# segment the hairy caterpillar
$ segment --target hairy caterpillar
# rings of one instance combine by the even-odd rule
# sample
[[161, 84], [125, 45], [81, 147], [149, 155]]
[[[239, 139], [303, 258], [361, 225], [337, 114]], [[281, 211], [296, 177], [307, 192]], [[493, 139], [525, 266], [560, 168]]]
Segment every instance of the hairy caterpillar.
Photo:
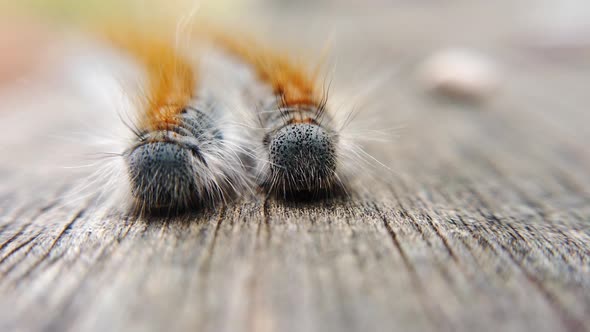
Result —
[[251, 135], [259, 146], [256, 152], [256, 180], [268, 193], [285, 198], [292, 197], [311, 197], [322, 196], [345, 190], [344, 176], [341, 164], [342, 155], [340, 131], [331, 115], [327, 111], [328, 91], [318, 83], [319, 71], [313, 72], [287, 55], [263, 46], [242, 36], [237, 38], [224, 33], [219, 30], [205, 30], [213, 44], [250, 67], [256, 79], [270, 89], [263, 94], [257, 93], [254, 109], [262, 131], [259, 135]]
[[[143, 211], [170, 211], [209, 206], [246, 191], [248, 187], [243, 163], [246, 157], [238, 136], [230, 124], [231, 113], [227, 109], [232, 102], [224, 102], [224, 94], [232, 94], [229, 85], [211, 83], [211, 74], [207, 75], [212, 62], [207, 60], [205, 52], [197, 47], [182, 49], [164, 34], [148, 30], [140, 31], [118, 27], [100, 33], [108, 46], [125, 55], [141, 69], [144, 85], [133, 94], [132, 113], [128, 125], [134, 136], [124, 150], [118, 152], [118, 157], [123, 158], [125, 170], [117, 173], [128, 185], [128, 190], [135, 207]], [[223, 77], [212, 77], [219, 80]]]

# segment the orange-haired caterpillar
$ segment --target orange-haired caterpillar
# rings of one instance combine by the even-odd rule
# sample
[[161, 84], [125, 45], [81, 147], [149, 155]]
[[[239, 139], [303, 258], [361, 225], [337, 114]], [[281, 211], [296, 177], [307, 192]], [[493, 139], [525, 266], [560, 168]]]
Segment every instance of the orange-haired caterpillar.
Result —
[[202, 206], [225, 199], [229, 195], [238, 194], [246, 188], [245, 173], [242, 164], [243, 151], [235, 141], [232, 130], [224, 126], [223, 119], [228, 113], [216, 94], [202, 81], [203, 76], [199, 70], [200, 60], [194, 60], [179, 50], [172, 41], [158, 33], [138, 32], [132, 30], [116, 29], [108, 32], [106, 40], [117, 49], [126, 54], [143, 68], [147, 83], [145, 89], [135, 97], [135, 105], [138, 113], [131, 129], [135, 137], [126, 150], [121, 153], [126, 165], [130, 191], [136, 206], [143, 210], [177, 210]]
[[330, 115], [326, 113], [327, 103], [327, 92], [323, 93], [318, 86], [316, 75], [311, 74], [306, 68], [285, 55], [257, 44], [249, 40], [235, 38], [217, 31], [209, 32], [215, 44], [252, 68], [259, 81], [270, 87], [271, 93], [259, 101], [256, 114], [263, 129], [263, 136], [258, 138], [263, 147], [257, 151], [258, 170], [257, 179], [260, 185], [272, 194], [282, 196], [328, 194], [344, 188], [342, 178], [339, 173], [339, 147], [340, 137]]

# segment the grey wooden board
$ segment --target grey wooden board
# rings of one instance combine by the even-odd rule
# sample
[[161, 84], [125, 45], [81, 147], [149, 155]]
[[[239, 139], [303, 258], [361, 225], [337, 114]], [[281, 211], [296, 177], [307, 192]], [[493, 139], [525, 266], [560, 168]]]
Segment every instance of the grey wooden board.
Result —
[[[436, 330], [489, 331], [579, 331], [590, 330], [590, 135], [588, 58], [576, 57], [552, 62], [515, 45], [506, 27], [465, 29], [452, 18], [465, 18], [465, 11], [436, 9], [421, 12], [392, 10], [360, 18], [354, 15], [334, 22], [340, 35], [333, 51], [338, 57], [338, 82], [367, 82], [352, 68], [367, 67], [367, 71], [403, 67], [374, 97], [383, 108], [370, 116], [382, 126], [403, 125], [395, 141], [367, 146], [368, 150], [394, 171], [376, 166], [360, 173], [350, 198], [304, 204], [265, 200], [263, 196], [252, 197], [208, 211], [172, 218], [145, 218], [106, 216], [91, 198], [72, 199], [67, 193], [84, 177], [84, 173], [52, 167], [66, 155], [82, 154], [83, 145], [52, 138], [77, 129], [55, 109], [59, 106], [3, 97], [0, 118], [3, 144], [0, 171], [0, 330], [98, 331], [139, 330], [254, 331], [413, 331]], [[498, 95], [485, 105], [459, 105], [429, 97], [414, 80], [414, 68], [420, 58], [439, 47], [458, 43], [481, 46], [501, 64], [505, 79]], [[312, 27], [309, 32], [285, 32], [281, 39], [320, 47], [322, 14], [306, 16]], [[474, 11], [472, 21], [490, 22], [502, 15], [502, 10]], [[279, 16], [288, 27], [303, 22], [301, 15]]]

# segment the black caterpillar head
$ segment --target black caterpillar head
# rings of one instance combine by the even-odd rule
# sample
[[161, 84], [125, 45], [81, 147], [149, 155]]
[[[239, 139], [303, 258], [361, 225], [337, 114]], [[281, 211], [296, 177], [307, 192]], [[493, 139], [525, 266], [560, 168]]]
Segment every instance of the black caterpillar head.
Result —
[[265, 180], [265, 185], [276, 194], [289, 195], [303, 193], [317, 194], [331, 189], [336, 179], [337, 153], [336, 148], [337, 136], [316, 124], [298, 123], [284, 126], [269, 137], [268, 144], [270, 167], [270, 178]]
[[[182, 112], [179, 116], [179, 123], [164, 130], [159, 130], [145, 133], [138, 143], [125, 154], [131, 187], [131, 193], [140, 209], [150, 211], [169, 210], [183, 210], [189, 207], [199, 207], [204, 204], [223, 197], [227, 184], [231, 176], [225, 174], [219, 175], [218, 166], [219, 162], [207, 151], [223, 149], [223, 137], [210, 118], [200, 111], [193, 109], [189, 109]], [[217, 161], [214, 166], [212, 161]]]

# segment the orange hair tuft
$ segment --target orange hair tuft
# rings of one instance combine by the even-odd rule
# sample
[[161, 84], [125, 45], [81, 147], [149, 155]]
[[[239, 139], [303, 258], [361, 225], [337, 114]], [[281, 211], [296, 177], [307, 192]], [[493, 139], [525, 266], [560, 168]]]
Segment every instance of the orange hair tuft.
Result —
[[204, 33], [213, 40], [213, 42], [221, 47], [229, 53], [238, 57], [254, 67], [260, 79], [269, 83], [272, 87], [275, 94], [281, 97], [282, 106], [311, 105], [317, 106], [320, 102], [316, 81], [317, 73], [310, 73], [302, 63], [295, 61], [288, 55], [262, 46], [251, 39], [240, 37], [240, 39], [234, 38], [218, 30], [210, 29]]
[[196, 84], [196, 69], [181, 55], [171, 42], [160, 33], [150, 32], [138, 32], [132, 29], [109, 29], [106, 34], [108, 41], [128, 54], [144, 66], [148, 81], [148, 89], [146, 94], [140, 98], [145, 110], [144, 125], [151, 130], [165, 129], [177, 123], [177, 114], [188, 105], [194, 95]]

